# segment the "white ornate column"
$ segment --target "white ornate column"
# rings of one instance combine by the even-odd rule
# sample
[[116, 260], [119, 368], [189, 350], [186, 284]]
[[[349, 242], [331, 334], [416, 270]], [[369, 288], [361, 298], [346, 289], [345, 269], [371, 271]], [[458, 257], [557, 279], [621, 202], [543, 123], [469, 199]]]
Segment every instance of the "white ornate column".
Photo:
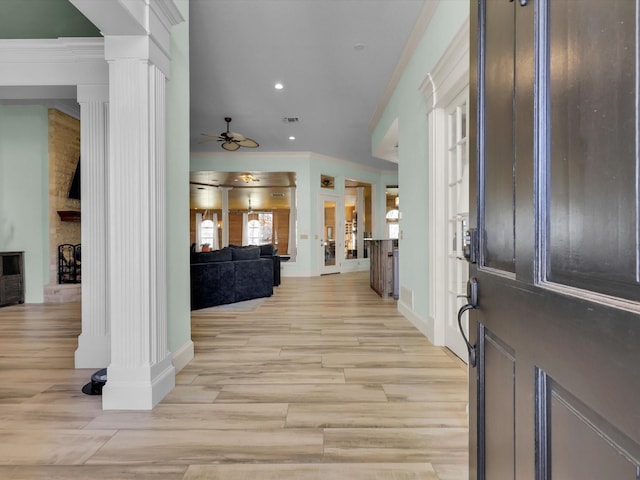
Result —
[[109, 164], [109, 256], [110, 278], [111, 354], [107, 383], [103, 391], [103, 409], [152, 409], [175, 385], [175, 373], [167, 341], [165, 187], [165, 74], [157, 65], [169, 65], [164, 56], [155, 49], [149, 36], [105, 36], [105, 56], [109, 64], [110, 121]]
[[234, 187], [219, 187], [221, 191], [222, 195], [222, 209], [221, 213], [222, 221], [222, 243], [221, 247], [225, 247], [229, 245], [229, 191]]
[[82, 220], [81, 227], [82, 251], [82, 332], [78, 339], [78, 347], [75, 353], [75, 368], [105, 368], [110, 362], [110, 328], [108, 312], [109, 300], [108, 278], [109, 278], [107, 217], [108, 211], [107, 193], [108, 123], [108, 85], [78, 85], [77, 96], [81, 111], [81, 202]]

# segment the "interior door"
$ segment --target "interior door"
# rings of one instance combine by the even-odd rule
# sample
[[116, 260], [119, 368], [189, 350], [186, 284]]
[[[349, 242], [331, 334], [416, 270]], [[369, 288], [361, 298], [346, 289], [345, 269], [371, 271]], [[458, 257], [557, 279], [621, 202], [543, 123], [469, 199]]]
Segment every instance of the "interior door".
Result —
[[337, 230], [339, 217], [338, 212], [338, 198], [325, 195], [320, 195], [319, 203], [320, 207], [320, 213], [319, 217], [321, 221], [320, 230], [319, 255], [320, 255], [320, 274], [340, 273], [340, 269], [341, 249], [343, 244], [339, 239], [343, 237], [343, 233]]
[[638, 2], [633, 0], [471, 0], [471, 12], [470, 137], [471, 206], [470, 221], [479, 233], [469, 252], [478, 254], [469, 274], [478, 281], [478, 307], [470, 311], [470, 332], [478, 363], [470, 372], [470, 475], [471, 479], [638, 480], [640, 476], [640, 317], [638, 199]]

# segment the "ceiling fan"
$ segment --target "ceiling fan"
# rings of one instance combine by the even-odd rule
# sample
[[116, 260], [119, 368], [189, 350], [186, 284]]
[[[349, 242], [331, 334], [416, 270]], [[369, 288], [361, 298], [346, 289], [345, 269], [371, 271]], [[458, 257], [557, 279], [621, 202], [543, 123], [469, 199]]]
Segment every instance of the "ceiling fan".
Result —
[[223, 142], [221, 145], [223, 149], [230, 151], [238, 150], [240, 147], [255, 148], [259, 146], [257, 142], [238, 133], [232, 132], [229, 129], [229, 124], [233, 119], [230, 117], [224, 117], [227, 124], [227, 130], [218, 135], [204, 134], [201, 134], [211, 139], [199, 143], [205, 143], [216, 140], [217, 141]]

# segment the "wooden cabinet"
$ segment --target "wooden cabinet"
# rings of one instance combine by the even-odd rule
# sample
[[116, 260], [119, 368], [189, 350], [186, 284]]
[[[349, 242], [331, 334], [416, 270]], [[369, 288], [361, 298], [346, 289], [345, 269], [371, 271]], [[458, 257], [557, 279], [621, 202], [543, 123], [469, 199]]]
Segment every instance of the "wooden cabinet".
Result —
[[18, 303], [24, 303], [24, 275], [23, 252], [0, 252], [0, 306]]
[[370, 286], [375, 291], [383, 298], [387, 298], [392, 297], [398, 299], [397, 276], [397, 240], [373, 240], [368, 240], [370, 244]]

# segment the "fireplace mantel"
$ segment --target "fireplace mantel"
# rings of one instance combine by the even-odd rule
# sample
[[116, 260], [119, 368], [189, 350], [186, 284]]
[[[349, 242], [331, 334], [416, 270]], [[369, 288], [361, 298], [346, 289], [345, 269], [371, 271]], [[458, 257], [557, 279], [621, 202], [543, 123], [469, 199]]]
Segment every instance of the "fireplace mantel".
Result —
[[63, 221], [76, 222], [80, 222], [81, 220], [81, 212], [79, 211], [57, 211], [58, 214], [62, 222]]

